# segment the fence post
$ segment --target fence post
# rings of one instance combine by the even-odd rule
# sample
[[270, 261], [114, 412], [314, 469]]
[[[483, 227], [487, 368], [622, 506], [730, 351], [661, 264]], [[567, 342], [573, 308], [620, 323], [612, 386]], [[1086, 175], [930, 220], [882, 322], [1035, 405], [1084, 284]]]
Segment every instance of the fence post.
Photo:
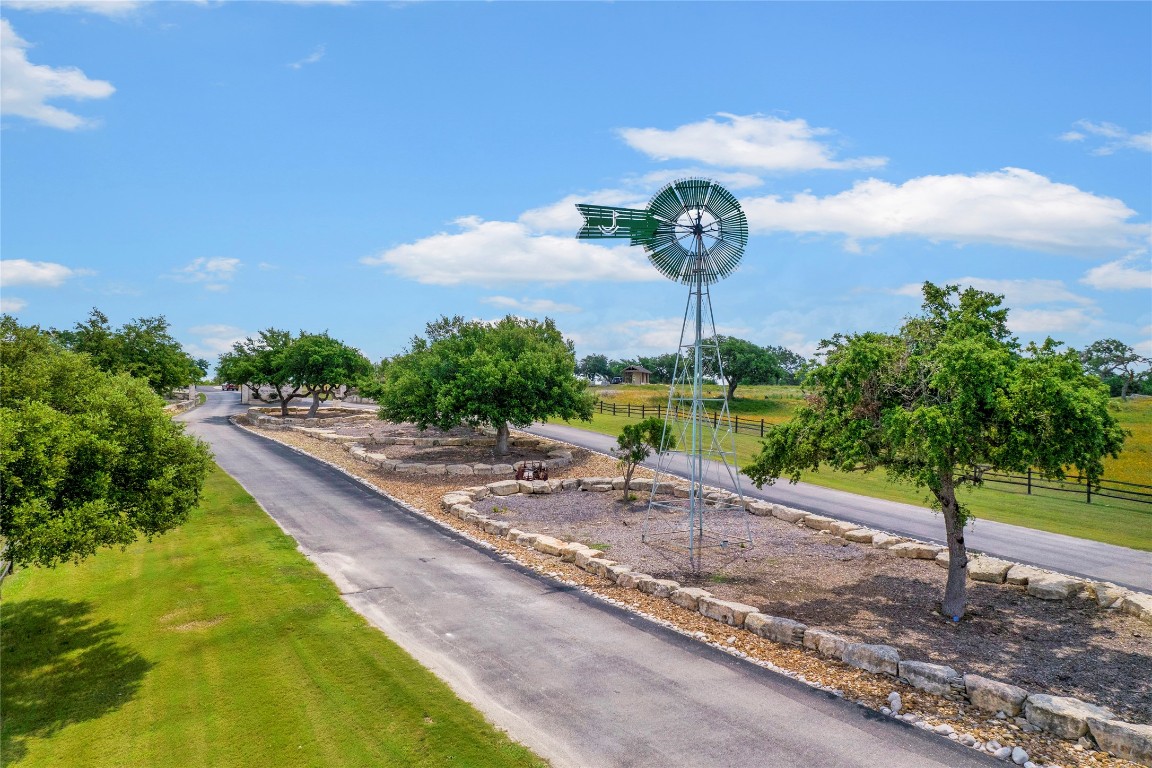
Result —
[[739, 433], [739, 418], [738, 413], [734, 418], [735, 422], [735, 426], [734, 429], [737, 434]]
[[612, 404], [612, 415], [615, 416], [616, 414], [616, 404], [614, 401]]
[[760, 421], [760, 437], [763, 438], [764, 436], [765, 426], [765, 422], [763, 418]]
[[1030, 466], [1027, 471], [1027, 494], [1031, 496], [1032, 490], [1032, 471]]
[[646, 407], [643, 403], [641, 406], [641, 417], [642, 419], [646, 418], [645, 409]]
[[1090, 504], [1091, 502], [1091, 496], [1092, 492], [1091, 485], [1091, 478], [1086, 478], [1087, 499], [1087, 503]]

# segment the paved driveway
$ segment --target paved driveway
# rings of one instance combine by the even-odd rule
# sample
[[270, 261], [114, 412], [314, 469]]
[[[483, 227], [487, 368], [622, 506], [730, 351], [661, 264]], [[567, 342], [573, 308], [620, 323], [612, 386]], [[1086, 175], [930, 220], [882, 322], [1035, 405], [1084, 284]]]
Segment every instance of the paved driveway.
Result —
[[211, 392], [207, 404], [185, 415], [190, 431], [210, 442], [220, 466], [237, 479], [339, 587], [346, 601], [515, 738], [559, 766], [647, 766], [697, 768], [736, 766], [904, 767], [1000, 765], [991, 758], [894, 721], [731, 656], [514, 565], [374, 493], [327, 466], [230, 425], [225, 416], [241, 409], [236, 394]]

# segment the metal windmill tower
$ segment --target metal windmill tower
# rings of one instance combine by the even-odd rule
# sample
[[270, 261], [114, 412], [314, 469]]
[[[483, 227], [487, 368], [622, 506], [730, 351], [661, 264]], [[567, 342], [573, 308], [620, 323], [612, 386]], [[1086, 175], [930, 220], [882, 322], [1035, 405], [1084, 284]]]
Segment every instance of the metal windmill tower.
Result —
[[[692, 571], [701, 572], [706, 554], [730, 560], [752, 544], [735, 452], [735, 441], [724, 387], [718, 397], [705, 397], [705, 374], [712, 372], [723, 376], [709, 286], [736, 269], [748, 238], [746, 218], [734, 196], [711, 180], [691, 178], [673, 182], [658, 191], [644, 210], [576, 204], [585, 221], [577, 236], [584, 239], [628, 238], [632, 245], [642, 245], [653, 265], [666, 277], [689, 286], [675, 371], [669, 393], [664, 433], [675, 437], [676, 448], [660, 454], [642, 535], [645, 542], [674, 555], [687, 556]], [[735, 495], [719, 490], [719, 482], [727, 478], [736, 490]], [[671, 481], [681, 488], [674, 496], [663, 493]], [[682, 477], [689, 480], [687, 492], [682, 492]]]

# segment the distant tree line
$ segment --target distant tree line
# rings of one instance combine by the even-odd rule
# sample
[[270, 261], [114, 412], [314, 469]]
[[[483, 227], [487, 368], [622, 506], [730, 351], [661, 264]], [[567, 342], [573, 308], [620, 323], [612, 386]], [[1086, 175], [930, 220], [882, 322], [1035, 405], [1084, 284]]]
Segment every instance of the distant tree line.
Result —
[[[802, 356], [782, 346], [761, 346], [747, 340], [721, 335], [716, 338], [719, 350], [720, 369], [713, 358], [706, 360], [704, 375], [710, 378], [724, 381], [728, 388], [729, 397], [734, 396], [738, 385], [777, 384], [794, 385], [800, 383], [806, 362]], [[592, 383], [609, 383], [615, 378], [620, 378], [625, 368], [638, 365], [650, 371], [650, 383], [670, 384], [676, 371], [678, 355], [673, 352], [662, 355], [612, 361], [603, 354], [589, 354], [579, 361], [575, 372]]]

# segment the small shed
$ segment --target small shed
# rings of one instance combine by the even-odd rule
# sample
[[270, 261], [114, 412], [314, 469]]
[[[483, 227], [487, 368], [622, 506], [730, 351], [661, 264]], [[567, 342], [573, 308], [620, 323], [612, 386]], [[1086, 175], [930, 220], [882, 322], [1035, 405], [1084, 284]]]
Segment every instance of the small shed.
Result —
[[642, 366], [636, 365], [632, 365], [623, 369], [621, 373], [625, 384], [649, 384], [651, 371], [646, 369]]

